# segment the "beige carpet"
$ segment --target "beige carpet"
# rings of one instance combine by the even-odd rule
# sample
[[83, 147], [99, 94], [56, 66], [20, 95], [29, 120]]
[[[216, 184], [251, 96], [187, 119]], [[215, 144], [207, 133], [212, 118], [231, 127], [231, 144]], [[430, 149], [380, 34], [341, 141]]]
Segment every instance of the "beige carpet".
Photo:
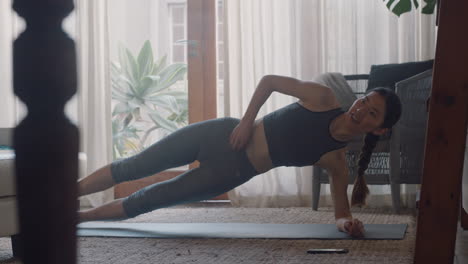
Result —
[[[341, 240], [328, 241], [324, 240], [290, 240], [268, 239], [184, 239], [122, 238], [96, 238], [84, 237], [78, 238], [79, 244], [78, 255], [80, 264], [103, 264], [110, 263], [114, 264], [147, 263], [196, 263], [205, 264], [214, 263], [218, 264], [223, 263], [334, 263], [412, 263], [415, 239], [415, 217], [409, 212], [405, 212], [399, 215], [392, 214], [390, 210], [378, 209], [355, 209], [352, 214], [366, 223], [395, 224], [405, 223], [409, 226], [404, 240], [386, 241], [369, 240], [365, 241]], [[308, 223], [334, 223], [332, 208], [321, 208], [317, 213], [309, 208], [247, 208], [213, 207], [193, 208], [178, 207], [170, 209], [163, 209], [140, 216], [126, 222], [240, 222], [263, 223], [287, 223], [291, 224]], [[0, 238], [0, 263], [20, 263], [11, 259], [11, 247], [9, 238]], [[349, 254], [312, 255], [305, 253], [308, 248], [349, 248]]]

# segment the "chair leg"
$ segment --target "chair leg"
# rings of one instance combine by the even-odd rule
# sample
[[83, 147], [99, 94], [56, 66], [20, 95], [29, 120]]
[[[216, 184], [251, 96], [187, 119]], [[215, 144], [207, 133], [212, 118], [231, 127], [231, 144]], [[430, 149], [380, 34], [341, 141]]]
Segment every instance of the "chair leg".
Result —
[[320, 181], [320, 177], [322, 173], [322, 169], [316, 166], [313, 167], [312, 186], [312, 209], [315, 211], [317, 211], [320, 197], [320, 188], [321, 186]]
[[393, 207], [395, 213], [398, 214], [400, 211], [400, 185], [399, 183], [391, 182], [391, 192]]
[[18, 234], [11, 236], [11, 240], [13, 255], [16, 259], [17, 258], [21, 259], [23, 255], [21, 241], [20, 235]]
[[394, 211], [397, 215], [400, 211], [400, 200], [401, 166], [400, 161], [401, 157], [400, 152], [400, 135], [399, 130], [400, 129], [396, 128], [393, 133], [390, 145], [390, 161], [389, 159], [390, 165], [390, 180], [392, 200]]

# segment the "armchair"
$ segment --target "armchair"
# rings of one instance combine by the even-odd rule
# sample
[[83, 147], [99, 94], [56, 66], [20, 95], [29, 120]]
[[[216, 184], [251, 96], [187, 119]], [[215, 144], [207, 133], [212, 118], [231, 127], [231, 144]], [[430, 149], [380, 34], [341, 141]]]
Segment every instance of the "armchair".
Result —
[[[9, 150], [0, 149], [0, 216], [0, 237], [11, 236], [12, 241], [13, 255], [18, 256], [19, 254], [18, 249], [19, 241], [17, 221], [17, 208], [15, 195], [16, 193], [14, 182], [14, 178], [12, 174], [14, 170], [14, 154]], [[12, 128], [0, 128], [0, 146], [11, 146]]]

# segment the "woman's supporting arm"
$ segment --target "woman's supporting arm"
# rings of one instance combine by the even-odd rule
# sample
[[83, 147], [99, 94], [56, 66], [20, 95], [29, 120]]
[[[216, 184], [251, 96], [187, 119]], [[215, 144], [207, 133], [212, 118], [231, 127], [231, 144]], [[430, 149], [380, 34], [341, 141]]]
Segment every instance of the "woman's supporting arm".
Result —
[[345, 158], [345, 150], [339, 152], [338, 157], [334, 163], [334, 166], [328, 169], [327, 169], [330, 179], [330, 187], [334, 204], [335, 216], [336, 223], [337, 227], [340, 231], [345, 232], [349, 234], [354, 237], [362, 237], [364, 234], [364, 228], [362, 222], [357, 219], [352, 217], [350, 210], [348, 198], [347, 194], [348, 184], [348, 180], [349, 174]]

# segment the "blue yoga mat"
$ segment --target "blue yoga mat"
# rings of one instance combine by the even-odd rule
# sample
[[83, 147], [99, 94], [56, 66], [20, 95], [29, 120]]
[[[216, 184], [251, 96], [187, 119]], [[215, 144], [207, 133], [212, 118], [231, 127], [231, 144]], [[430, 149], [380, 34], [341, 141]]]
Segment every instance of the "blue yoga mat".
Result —
[[[338, 231], [334, 224], [265, 224], [243, 223], [132, 223], [110, 222], [88, 222], [78, 225], [77, 235], [82, 236], [105, 237], [134, 237], [157, 238], [265, 238], [288, 239], [327, 239], [331, 240], [342, 239], [353, 239], [348, 234]], [[363, 239], [378, 240], [394, 240], [403, 239], [407, 228], [407, 224], [364, 224], [366, 232]]]

